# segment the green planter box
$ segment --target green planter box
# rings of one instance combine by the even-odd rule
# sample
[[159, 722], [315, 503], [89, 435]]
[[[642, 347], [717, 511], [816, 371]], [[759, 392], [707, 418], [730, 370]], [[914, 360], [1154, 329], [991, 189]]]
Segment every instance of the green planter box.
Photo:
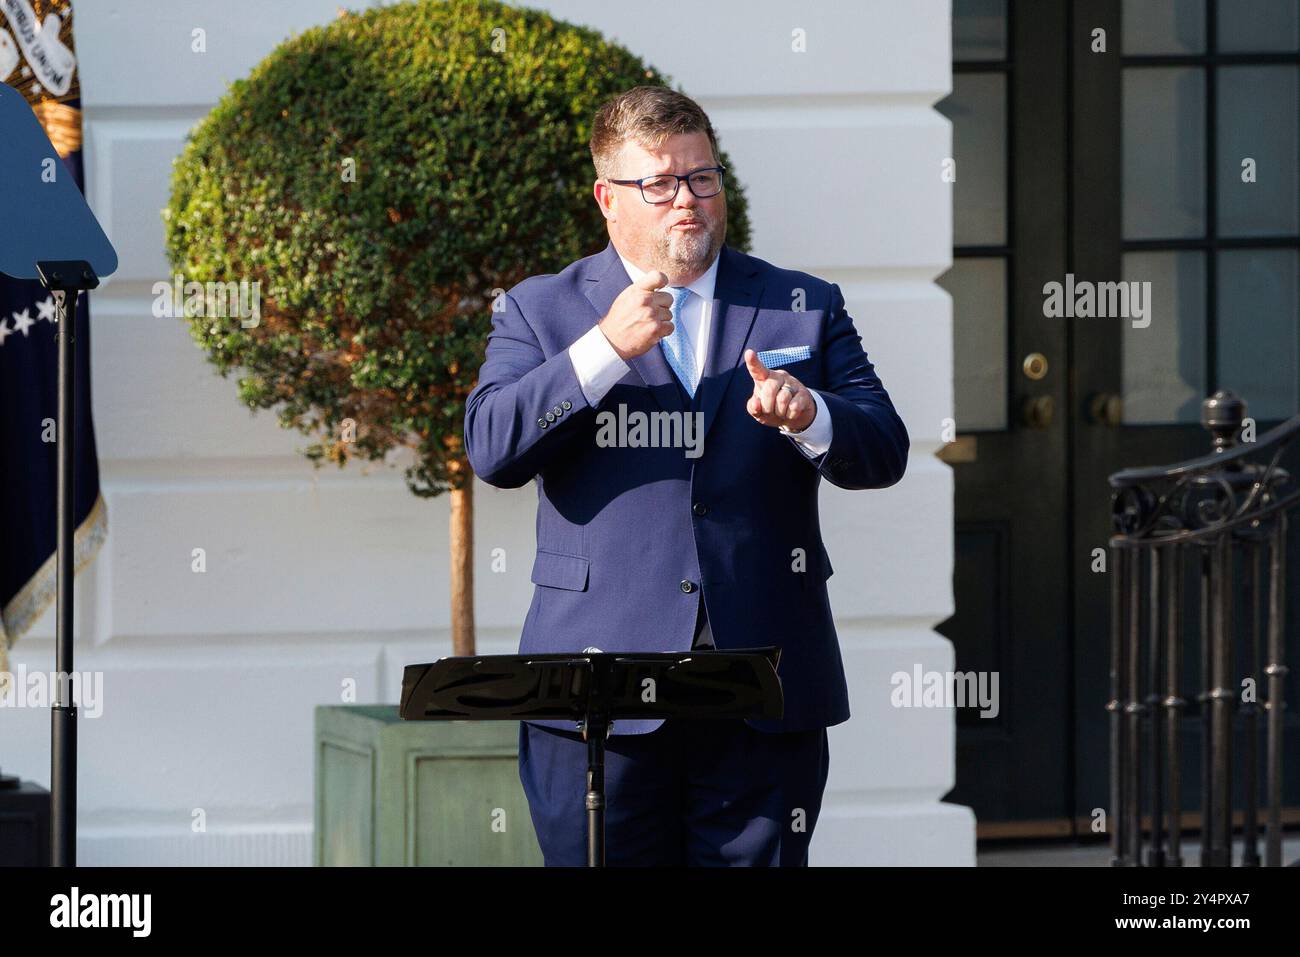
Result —
[[319, 866], [541, 866], [543, 861], [518, 773], [518, 721], [402, 721], [393, 705], [318, 706], [315, 711], [315, 779], [313, 863]]

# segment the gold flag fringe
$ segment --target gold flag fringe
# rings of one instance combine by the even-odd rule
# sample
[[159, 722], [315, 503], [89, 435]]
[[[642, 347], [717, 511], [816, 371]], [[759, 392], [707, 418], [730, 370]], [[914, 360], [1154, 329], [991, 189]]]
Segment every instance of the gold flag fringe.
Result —
[[[27, 583], [0, 613], [0, 694], [4, 693], [10, 680], [8, 650], [40, 617], [56, 598], [57, 574], [57, 551], [51, 554]], [[74, 532], [74, 577], [95, 558], [107, 535], [107, 515], [106, 504], [101, 491], [87, 516]]]
[[82, 148], [82, 127], [80, 110], [53, 100], [43, 100], [32, 106], [34, 112], [59, 156], [65, 159], [72, 153]]

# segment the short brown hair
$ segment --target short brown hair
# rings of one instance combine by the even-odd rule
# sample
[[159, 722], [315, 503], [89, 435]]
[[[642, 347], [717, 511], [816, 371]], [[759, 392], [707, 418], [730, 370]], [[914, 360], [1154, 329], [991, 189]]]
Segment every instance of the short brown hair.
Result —
[[671, 135], [703, 131], [707, 134], [715, 160], [720, 157], [714, 130], [706, 114], [696, 102], [684, 94], [663, 86], [636, 86], [606, 101], [596, 112], [589, 145], [597, 176], [606, 177], [615, 175], [614, 163], [624, 143], [629, 139], [647, 149], [658, 149]]

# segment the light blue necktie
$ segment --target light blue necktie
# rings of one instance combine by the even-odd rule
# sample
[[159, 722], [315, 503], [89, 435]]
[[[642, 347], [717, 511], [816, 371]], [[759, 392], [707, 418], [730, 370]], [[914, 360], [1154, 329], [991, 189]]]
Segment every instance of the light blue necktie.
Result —
[[675, 299], [671, 308], [674, 330], [670, 335], [660, 340], [660, 345], [670, 366], [690, 395], [694, 396], [696, 385], [696, 360], [693, 346], [681, 320], [682, 308], [691, 291], [684, 287], [667, 287]]

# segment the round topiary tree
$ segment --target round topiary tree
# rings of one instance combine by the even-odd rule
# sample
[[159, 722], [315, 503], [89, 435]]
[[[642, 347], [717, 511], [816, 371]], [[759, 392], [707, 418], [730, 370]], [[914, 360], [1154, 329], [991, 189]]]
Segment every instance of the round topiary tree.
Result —
[[[590, 193], [594, 174], [587, 145], [593, 116], [602, 101], [637, 84], [668, 84], [669, 79], [596, 32], [489, 0], [421, 0], [351, 14], [287, 40], [231, 89], [192, 133], [174, 169], [170, 204], [163, 212], [167, 258], [185, 282], [260, 282], [259, 321], [188, 314], [190, 332], [223, 377], [238, 370], [238, 397], [249, 409], [277, 409], [279, 422], [316, 440], [301, 452], [317, 463], [385, 459], [392, 450], [410, 449], [407, 485], [419, 497], [451, 493], [451, 573], [453, 654], [473, 654], [471, 472], [463, 450], [464, 407], [484, 357], [494, 298], [529, 275], [554, 272], [607, 244], [604, 222]], [[749, 229], [744, 198], [733, 177], [728, 188], [728, 245], [748, 249]]]

